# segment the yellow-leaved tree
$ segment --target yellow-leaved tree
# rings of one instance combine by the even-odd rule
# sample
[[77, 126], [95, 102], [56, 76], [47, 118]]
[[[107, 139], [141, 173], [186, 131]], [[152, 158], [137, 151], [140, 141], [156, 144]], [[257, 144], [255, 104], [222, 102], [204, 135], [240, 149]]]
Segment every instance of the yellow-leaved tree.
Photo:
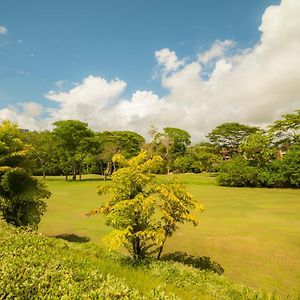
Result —
[[166, 184], [160, 184], [156, 182], [154, 176], [150, 173], [160, 167], [164, 160], [159, 156], [149, 157], [146, 151], [142, 151], [139, 155], [128, 160], [125, 159], [122, 155], [118, 154], [113, 157], [115, 164], [119, 166], [119, 169], [113, 173], [111, 184], [99, 188], [98, 194], [108, 193], [112, 196], [99, 207], [88, 213], [88, 215], [101, 214], [106, 215], [106, 224], [114, 229], [109, 235], [105, 237], [105, 242], [111, 250], [124, 246], [134, 259], [143, 259], [148, 255], [152, 255], [156, 254], [160, 259], [166, 239], [172, 236], [180, 223], [185, 223], [190, 222], [196, 227], [199, 221], [190, 213], [196, 209], [204, 210], [202, 205], [196, 202], [192, 197], [192, 195], [185, 190], [184, 186], [175, 179], [170, 183]]

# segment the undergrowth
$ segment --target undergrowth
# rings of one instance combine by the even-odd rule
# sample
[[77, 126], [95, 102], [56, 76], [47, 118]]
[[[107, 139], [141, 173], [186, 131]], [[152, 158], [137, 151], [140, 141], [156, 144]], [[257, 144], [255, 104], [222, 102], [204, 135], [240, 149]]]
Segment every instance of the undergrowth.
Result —
[[0, 299], [262, 299], [278, 299], [275, 295], [256, 291], [248, 287], [237, 284], [215, 273], [197, 269], [177, 262], [167, 261], [151, 261], [141, 264], [137, 264], [118, 254], [110, 254], [92, 243], [83, 244], [66, 242], [62, 240], [51, 238], [47, 238], [37, 233], [22, 229], [17, 229], [0, 223]]

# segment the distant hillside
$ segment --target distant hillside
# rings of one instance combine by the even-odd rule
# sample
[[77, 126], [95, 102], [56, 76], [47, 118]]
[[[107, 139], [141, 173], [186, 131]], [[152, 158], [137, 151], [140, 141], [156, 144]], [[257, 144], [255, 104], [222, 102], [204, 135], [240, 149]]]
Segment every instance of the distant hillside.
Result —
[[200, 270], [174, 262], [152, 262], [142, 265], [135, 265], [117, 254], [108, 254], [102, 249], [91, 243], [80, 244], [52, 238], [48, 238], [33, 232], [19, 230], [0, 223], [0, 299], [275, 299], [275, 297], [254, 291], [250, 288], [233, 283], [223, 277], [210, 272]]

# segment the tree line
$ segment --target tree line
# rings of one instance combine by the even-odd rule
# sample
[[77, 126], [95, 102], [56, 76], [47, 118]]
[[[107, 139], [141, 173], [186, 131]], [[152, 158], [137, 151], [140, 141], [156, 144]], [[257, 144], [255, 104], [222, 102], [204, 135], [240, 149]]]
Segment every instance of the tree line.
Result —
[[191, 146], [190, 135], [187, 131], [177, 128], [165, 127], [161, 133], [154, 127], [150, 127], [151, 141], [147, 143], [143, 137], [132, 131], [116, 131], [94, 132], [84, 123], [77, 120], [68, 120], [56, 122], [52, 131], [30, 132], [20, 130], [16, 124], [4, 120], [0, 126], [0, 214], [6, 222], [15, 226], [30, 226], [37, 228], [39, 222], [46, 209], [46, 202], [42, 199], [50, 197], [51, 193], [47, 190], [43, 182], [32, 175], [64, 175], [67, 180], [70, 175], [74, 181], [84, 173], [98, 173], [107, 176], [111, 175], [112, 183], [99, 189], [99, 193], [110, 192], [111, 198], [89, 214], [105, 214], [107, 224], [115, 229], [107, 239], [110, 249], [123, 245], [134, 258], [143, 258], [152, 253], [160, 258], [166, 239], [172, 236], [180, 223], [191, 223], [196, 226], [198, 222], [192, 212], [199, 205], [176, 179], [168, 184], [160, 184], [153, 180], [152, 173], [189, 172], [213, 172], [217, 174], [219, 184], [229, 186], [274, 187], [300, 187], [300, 109], [291, 114], [287, 114], [264, 130], [258, 127], [246, 125], [235, 122], [220, 124], [207, 135], [209, 141]]
[[299, 187], [299, 144], [300, 110], [296, 110], [294, 113], [284, 115], [281, 119], [268, 126], [267, 130], [258, 127], [232, 122], [221, 124], [206, 135], [208, 140], [191, 146], [191, 135], [185, 130], [177, 128], [165, 127], [161, 133], [153, 126], [148, 130], [152, 140], [148, 142], [138, 133], [130, 131], [113, 131], [95, 132], [90, 129], [87, 124], [76, 120], [68, 120], [56, 122], [52, 131], [30, 132], [21, 132], [21, 139], [32, 146], [30, 158], [34, 175], [64, 175], [67, 180], [70, 175], [73, 180], [80, 179], [82, 174], [93, 173], [109, 176], [115, 171], [116, 167], [112, 159], [115, 154], [121, 153], [127, 160], [139, 154], [141, 150], [145, 150], [152, 155], [160, 155], [163, 159], [164, 163], [156, 173], [182, 173], [219, 172], [218, 181], [221, 185], [238, 186]]

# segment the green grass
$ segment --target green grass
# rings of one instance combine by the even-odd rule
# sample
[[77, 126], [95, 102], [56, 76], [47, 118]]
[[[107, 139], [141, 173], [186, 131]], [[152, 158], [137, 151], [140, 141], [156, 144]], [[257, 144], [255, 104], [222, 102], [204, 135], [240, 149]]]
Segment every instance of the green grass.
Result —
[[[296, 296], [300, 294], [300, 190], [284, 189], [230, 188], [216, 186], [214, 177], [204, 174], [196, 175], [191, 174], [178, 176], [188, 189], [206, 208], [205, 212], [200, 215], [200, 225], [195, 228], [186, 224], [166, 244], [166, 252], [184, 251], [194, 255], [207, 256], [221, 264], [225, 271], [224, 276], [257, 289], [274, 291], [283, 296], [291, 295]], [[101, 201], [101, 197], [96, 194], [97, 185], [105, 184], [99, 176], [85, 176], [83, 182], [65, 182], [63, 177], [55, 177], [47, 180], [48, 185], [53, 194], [48, 201], [48, 209], [40, 225], [40, 231], [49, 236], [54, 236], [64, 234], [73, 234], [80, 237], [86, 237], [98, 245], [102, 245], [101, 239], [110, 229], [105, 226], [102, 216], [85, 217], [85, 213], [98, 206]], [[169, 176], [158, 176], [159, 181], [168, 181]]]
[[150, 261], [146, 264], [134, 265], [119, 254], [109, 254], [101, 248], [92, 243], [84, 244], [66, 242], [58, 239], [50, 238], [31, 232], [10, 227], [0, 222], [0, 251], [1, 255], [0, 266], [0, 299], [112, 299], [161, 300], [184, 299], [193, 300], [202, 299], [206, 300], [221, 299], [276, 300], [277, 298], [270, 294], [258, 293], [252, 289], [235, 283], [223, 277], [207, 271], [202, 271], [174, 262]]

